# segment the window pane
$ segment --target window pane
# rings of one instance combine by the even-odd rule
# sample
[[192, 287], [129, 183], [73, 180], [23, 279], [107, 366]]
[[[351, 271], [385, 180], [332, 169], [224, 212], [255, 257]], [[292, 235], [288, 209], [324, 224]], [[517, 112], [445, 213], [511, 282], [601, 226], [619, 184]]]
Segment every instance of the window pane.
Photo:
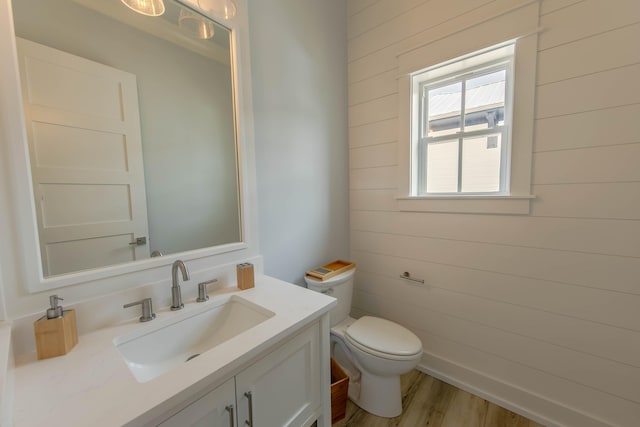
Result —
[[453, 134], [461, 130], [461, 99], [462, 83], [458, 82], [450, 85], [428, 90], [428, 131], [427, 133], [429, 137], [434, 137]]
[[427, 164], [426, 189], [427, 193], [458, 192], [458, 152], [459, 142], [457, 140], [435, 143], [431, 143], [427, 145]]
[[462, 165], [462, 184], [461, 188], [462, 192], [495, 192], [500, 191], [501, 141], [502, 134], [490, 135], [472, 138], [465, 138], [463, 142]]
[[465, 131], [470, 131], [480, 129], [494, 128], [495, 126], [504, 124], [505, 86], [506, 70], [501, 70], [493, 73], [480, 76], [467, 80], [466, 84], [465, 99]]

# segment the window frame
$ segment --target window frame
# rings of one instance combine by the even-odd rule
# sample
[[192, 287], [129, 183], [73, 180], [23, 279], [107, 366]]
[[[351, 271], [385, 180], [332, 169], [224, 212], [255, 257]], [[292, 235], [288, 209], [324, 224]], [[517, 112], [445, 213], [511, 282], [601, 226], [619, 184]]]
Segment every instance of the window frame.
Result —
[[[531, 177], [532, 169], [538, 35], [537, 20], [538, 3], [532, 3], [516, 10], [485, 21], [479, 26], [452, 33], [456, 36], [438, 38], [402, 52], [397, 56], [399, 73], [398, 80], [398, 185], [396, 195], [396, 209], [400, 211], [526, 215], [530, 213], [531, 201], [536, 198], [531, 193]], [[411, 138], [416, 124], [411, 115], [411, 108], [416, 99], [412, 86], [411, 75], [418, 70], [425, 70], [464, 56], [471, 57], [474, 52], [486, 51], [510, 43], [514, 44], [512, 88], [513, 92], [509, 182], [508, 193], [502, 194], [439, 194], [419, 195], [414, 191], [417, 166]], [[510, 37], [501, 37], [496, 34], [503, 33], [501, 23], [523, 21], [516, 27], [510, 27], [517, 33]], [[461, 38], [468, 42], [461, 44]]]
[[[513, 42], [504, 45], [484, 50], [429, 68], [433, 70], [451, 69], [452, 71], [443, 76], [424, 78], [429, 70], [422, 70], [411, 75], [412, 89], [418, 102], [412, 108], [412, 120], [418, 125], [413, 129], [411, 140], [413, 153], [417, 156], [415, 176], [411, 178], [413, 183], [412, 194], [419, 196], [431, 196], [509, 195], [509, 183], [513, 93], [513, 69], [514, 49]], [[494, 73], [505, 70], [505, 92], [503, 125], [492, 128], [465, 131], [466, 111], [465, 106], [466, 82], [471, 79]], [[464, 139], [501, 133], [499, 189], [495, 191], [476, 192], [472, 191], [462, 191]], [[428, 136], [428, 91], [450, 85], [458, 82], [462, 83], [461, 98], [460, 131], [451, 134], [432, 137]], [[458, 139], [457, 192], [428, 192], [426, 179], [429, 145]], [[458, 65], [468, 61], [470, 58], [481, 62], [465, 67]], [[496, 51], [500, 51], [497, 58], [493, 57]]]

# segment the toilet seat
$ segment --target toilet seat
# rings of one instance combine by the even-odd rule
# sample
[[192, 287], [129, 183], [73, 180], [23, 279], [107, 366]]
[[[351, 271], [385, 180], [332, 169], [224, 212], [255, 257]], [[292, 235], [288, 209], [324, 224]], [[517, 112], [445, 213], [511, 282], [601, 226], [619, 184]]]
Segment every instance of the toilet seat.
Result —
[[345, 332], [344, 335], [348, 342], [359, 349], [365, 352], [385, 359], [394, 360], [410, 360], [415, 358], [417, 354], [422, 353], [422, 344], [418, 337], [410, 331], [402, 326], [388, 320], [380, 318], [368, 316], [363, 316], [348, 327]]

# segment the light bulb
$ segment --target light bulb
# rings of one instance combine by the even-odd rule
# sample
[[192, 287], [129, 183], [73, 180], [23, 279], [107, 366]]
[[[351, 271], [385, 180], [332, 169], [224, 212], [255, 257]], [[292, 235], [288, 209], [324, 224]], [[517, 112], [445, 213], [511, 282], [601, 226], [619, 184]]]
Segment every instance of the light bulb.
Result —
[[160, 16], [165, 12], [165, 8], [163, 0], [121, 0], [126, 6], [138, 13], [148, 16]]
[[213, 23], [203, 18], [184, 9], [180, 9], [179, 24], [180, 29], [190, 36], [200, 39], [211, 39], [214, 35], [214, 28]]
[[235, 0], [198, 0], [198, 4], [201, 9], [206, 12], [226, 20], [232, 19], [236, 14], [237, 9], [236, 5]]

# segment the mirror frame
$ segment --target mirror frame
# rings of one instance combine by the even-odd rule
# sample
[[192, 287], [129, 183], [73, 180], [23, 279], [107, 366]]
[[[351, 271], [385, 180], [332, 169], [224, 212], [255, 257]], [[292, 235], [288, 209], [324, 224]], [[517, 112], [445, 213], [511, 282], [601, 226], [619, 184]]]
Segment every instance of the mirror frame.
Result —
[[[0, 155], [3, 161], [0, 176], [9, 186], [0, 190], [6, 192], [11, 218], [2, 218], [4, 229], [14, 229], [14, 238], [2, 239], [2, 250], [13, 251], [15, 261], [21, 264], [12, 266], [23, 280], [25, 289], [31, 293], [117, 278], [121, 288], [132, 281], [143, 281], [156, 280], [162, 269], [178, 259], [185, 261], [200, 260], [211, 266], [257, 255], [257, 220], [255, 210], [255, 166], [253, 146], [253, 119], [251, 95], [251, 79], [249, 49], [247, 0], [237, 0], [237, 14], [232, 20], [222, 21], [222, 25], [230, 30], [231, 59], [236, 137], [241, 242], [232, 243], [104, 267], [44, 278], [40, 253], [31, 175], [17, 57], [12, 9], [12, 0], [0, 0], [0, 101], [0, 127], [5, 127], [0, 133], [4, 147], [0, 147]], [[199, 9], [195, 0], [174, 0], [185, 6], [218, 22], [216, 18]], [[106, 292], [118, 290], [107, 286]]]

